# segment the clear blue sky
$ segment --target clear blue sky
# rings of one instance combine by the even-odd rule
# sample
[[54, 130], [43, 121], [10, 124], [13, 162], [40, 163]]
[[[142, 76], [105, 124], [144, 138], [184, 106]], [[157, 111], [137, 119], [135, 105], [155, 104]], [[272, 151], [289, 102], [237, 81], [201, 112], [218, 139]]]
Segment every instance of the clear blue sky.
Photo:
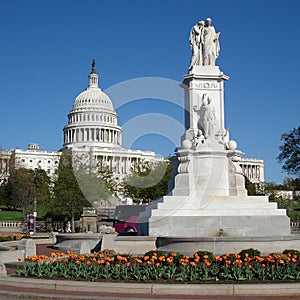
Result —
[[[87, 87], [87, 81], [91, 60], [95, 57], [100, 86], [104, 90], [126, 80], [149, 76], [166, 78], [181, 82], [187, 71], [191, 54], [188, 41], [190, 28], [199, 20], [211, 17], [216, 30], [220, 32], [221, 53], [216, 65], [231, 79], [225, 84], [225, 123], [230, 129], [231, 138], [238, 142], [238, 147], [246, 156], [265, 159], [265, 180], [281, 183], [286, 174], [281, 173], [281, 167], [276, 160], [281, 134], [299, 126], [300, 101], [299, 96], [300, 45], [299, 30], [300, 0], [277, 1], [271, 0], [182, 1], [158, 0], [145, 1], [125, 0], [116, 1], [76, 0], [1, 0], [0, 5], [0, 28], [1, 36], [0, 59], [0, 99], [1, 103], [0, 134], [0, 144], [4, 149], [27, 148], [28, 143], [36, 142], [40, 144], [41, 149], [54, 150], [61, 148], [63, 141], [62, 128], [67, 122], [67, 116], [77, 95]], [[120, 125], [142, 114], [163, 114], [183, 123], [183, 110], [162, 101], [145, 99], [141, 101], [135, 101], [117, 109]], [[134, 142], [133, 147], [153, 150], [163, 155], [169, 155], [179, 143], [180, 131], [176, 145], [163, 137], [147, 135]]]

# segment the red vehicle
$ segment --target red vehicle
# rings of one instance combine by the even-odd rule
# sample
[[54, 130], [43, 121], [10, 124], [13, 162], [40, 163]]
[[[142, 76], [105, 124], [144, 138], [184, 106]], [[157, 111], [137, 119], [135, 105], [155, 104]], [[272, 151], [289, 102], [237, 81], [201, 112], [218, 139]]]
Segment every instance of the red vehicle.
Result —
[[139, 226], [142, 224], [139, 224], [139, 214], [146, 209], [147, 205], [118, 205], [115, 210], [115, 214], [113, 227], [114, 227], [116, 232], [121, 233], [123, 233], [138, 234], [139, 230]]

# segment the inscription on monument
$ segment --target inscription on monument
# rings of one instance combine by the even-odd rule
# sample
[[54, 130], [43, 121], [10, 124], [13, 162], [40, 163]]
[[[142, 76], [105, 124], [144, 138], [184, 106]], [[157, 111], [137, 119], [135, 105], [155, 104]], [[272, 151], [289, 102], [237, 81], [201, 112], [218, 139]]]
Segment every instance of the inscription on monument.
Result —
[[199, 88], [217, 88], [217, 84], [216, 83], [212, 83], [207, 82], [203, 83], [195, 83], [195, 86]]

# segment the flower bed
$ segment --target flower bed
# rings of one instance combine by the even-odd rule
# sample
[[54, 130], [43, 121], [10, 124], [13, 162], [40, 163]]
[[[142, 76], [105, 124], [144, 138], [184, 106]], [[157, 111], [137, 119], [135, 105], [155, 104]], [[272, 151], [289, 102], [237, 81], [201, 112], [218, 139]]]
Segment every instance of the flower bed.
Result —
[[13, 233], [9, 234], [0, 234], [0, 242], [4, 242], [9, 241], [19, 240], [23, 238], [30, 238], [30, 235], [17, 233]]
[[66, 253], [52, 253], [51, 256], [39, 255], [28, 257], [24, 260], [24, 265], [16, 270], [16, 276], [28, 276], [48, 278], [58, 278], [96, 281], [103, 280], [146, 282], [156, 281], [160, 282], [175, 283], [182, 282], [186, 283], [215, 282], [241, 281], [245, 282], [258, 281], [296, 281], [300, 279], [300, 252], [296, 250], [286, 250], [281, 254], [272, 254], [262, 257], [258, 251], [254, 249], [242, 250], [239, 254], [233, 254], [227, 253], [220, 256], [214, 256], [211, 252], [200, 251], [196, 252], [193, 256], [189, 256], [177, 253], [166, 253], [159, 251], [151, 251], [140, 257], [134, 257], [130, 255], [120, 255], [107, 250], [97, 253], [82, 255], [75, 254], [68, 251]]

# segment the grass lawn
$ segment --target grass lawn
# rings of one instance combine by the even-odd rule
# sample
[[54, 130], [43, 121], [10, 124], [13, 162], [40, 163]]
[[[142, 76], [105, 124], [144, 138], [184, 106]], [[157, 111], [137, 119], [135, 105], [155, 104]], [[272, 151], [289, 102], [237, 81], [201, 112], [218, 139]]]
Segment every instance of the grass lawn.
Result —
[[23, 221], [23, 216], [21, 211], [15, 211], [1, 210], [0, 213], [0, 221]]

